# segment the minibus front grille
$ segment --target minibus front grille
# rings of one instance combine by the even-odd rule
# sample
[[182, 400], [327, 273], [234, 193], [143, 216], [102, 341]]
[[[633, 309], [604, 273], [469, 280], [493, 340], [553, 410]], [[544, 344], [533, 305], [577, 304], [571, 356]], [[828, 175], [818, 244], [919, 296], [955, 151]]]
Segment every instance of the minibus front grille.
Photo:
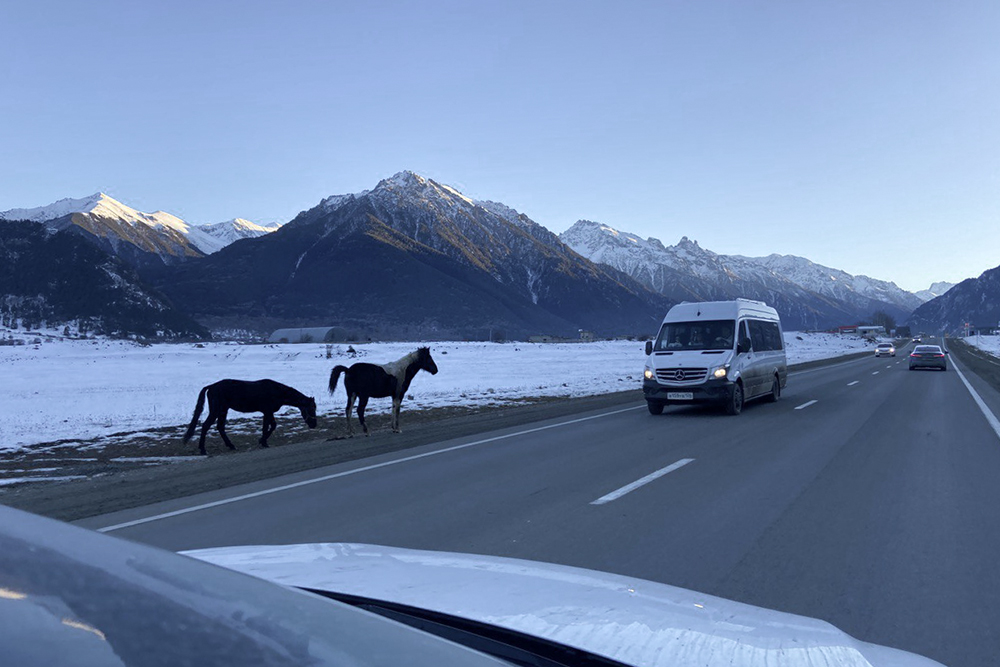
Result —
[[694, 383], [704, 381], [708, 373], [708, 368], [663, 368], [656, 370], [656, 377], [661, 382], [667, 382], [675, 384], [688, 383]]

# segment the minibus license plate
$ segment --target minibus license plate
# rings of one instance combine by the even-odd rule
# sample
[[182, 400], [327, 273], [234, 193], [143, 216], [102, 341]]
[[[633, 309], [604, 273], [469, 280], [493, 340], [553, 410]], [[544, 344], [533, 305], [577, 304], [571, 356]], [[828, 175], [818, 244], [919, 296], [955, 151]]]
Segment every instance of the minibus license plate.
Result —
[[667, 400], [693, 400], [693, 392], [667, 392]]

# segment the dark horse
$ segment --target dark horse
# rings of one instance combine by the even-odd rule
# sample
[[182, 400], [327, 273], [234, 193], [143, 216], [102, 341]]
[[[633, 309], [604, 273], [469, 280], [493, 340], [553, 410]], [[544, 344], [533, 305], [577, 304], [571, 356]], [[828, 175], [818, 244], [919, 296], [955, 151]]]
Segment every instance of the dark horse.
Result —
[[344, 384], [348, 399], [346, 409], [348, 435], [353, 436], [351, 413], [355, 400], [358, 399], [357, 415], [364, 432], [368, 436], [368, 429], [365, 422], [364, 413], [369, 398], [392, 397], [391, 429], [395, 432], [399, 432], [399, 415], [401, 403], [415, 375], [422, 369], [436, 375], [438, 369], [432, 358], [428, 347], [422, 347], [394, 362], [382, 365], [360, 362], [347, 367], [339, 365], [332, 370], [329, 382], [329, 390], [331, 394], [335, 391], [340, 374], [346, 373]]
[[206, 455], [205, 442], [206, 435], [213, 422], [217, 421], [218, 431], [229, 450], [236, 449], [225, 432], [226, 417], [230, 409], [243, 413], [262, 412], [263, 416], [262, 436], [258, 443], [263, 447], [268, 447], [267, 440], [276, 427], [274, 413], [286, 405], [298, 407], [309, 428], [315, 428], [317, 424], [315, 400], [288, 386], [269, 379], [250, 381], [224, 379], [201, 389], [193, 416], [183, 440], [186, 444], [194, 434], [207, 395], [209, 407], [209, 414], [202, 426], [199, 444], [200, 453]]

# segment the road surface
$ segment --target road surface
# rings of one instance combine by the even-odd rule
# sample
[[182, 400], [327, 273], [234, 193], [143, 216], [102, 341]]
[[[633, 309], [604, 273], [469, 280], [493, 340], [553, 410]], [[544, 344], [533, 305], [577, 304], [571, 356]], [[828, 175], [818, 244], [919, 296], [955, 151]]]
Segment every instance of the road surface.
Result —
[[1000, 545], [1000, 425], [988, 417], [1000, 412], [1000, 396], [952, 358], [949, 371], [907, 371], [907, 347], [895, 358], [864, 358], [793, 374], [779, 403], [749, 403], [737, 418], [696, 406], [668, 407], [662, 416], [649, 415], [643, 402], [500, 430], [80, 521], [81, 525], [174, 550], [233, 545], [339, 541], [488, 554], [562, 563], [644, 578], [770, 608], [825, 619], [859, 639], [916, 652], [955, 667], [994, 665], [1000, 653], [1000, 582], [996, 566]]

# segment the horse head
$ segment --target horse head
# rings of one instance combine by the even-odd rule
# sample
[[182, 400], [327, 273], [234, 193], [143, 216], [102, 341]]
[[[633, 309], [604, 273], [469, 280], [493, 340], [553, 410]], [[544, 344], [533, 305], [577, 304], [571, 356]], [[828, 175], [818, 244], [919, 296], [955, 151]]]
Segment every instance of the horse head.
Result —
[[429, 347], [418, 348], [418, 358], [419, 368], [433, 374], [431, 375], [437, 374], [438, 370], [437, 366], [431, 356]]
[[316, 414], [317, 408], [315, 400], [313, 397], [309, 397], [307, 401], [300, 407], [301, 414], [310, 429], [316, 428], [317, 424], [317, 419]]

